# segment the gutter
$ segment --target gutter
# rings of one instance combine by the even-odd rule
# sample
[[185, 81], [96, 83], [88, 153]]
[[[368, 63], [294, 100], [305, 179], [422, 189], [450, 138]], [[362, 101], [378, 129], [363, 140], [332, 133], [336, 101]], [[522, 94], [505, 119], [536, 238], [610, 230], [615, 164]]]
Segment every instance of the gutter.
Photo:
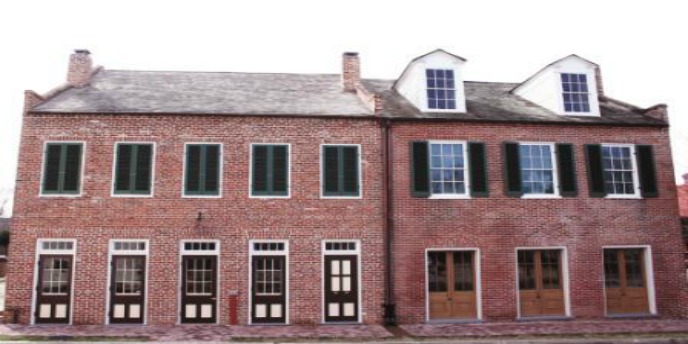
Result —
[[397, 322], [394, 298], [393, 261], [394, 216], [393, 211], [393, 176], [392, 170], [393, 162], [392, 135], [391, 136], [392, 122], [390, 118], [380, 118], [382, 155], [382, 163], [383, 167], [382, 176], [383, 189], [384, 191], [382, 200], [384, 244], [385, 270], [384, 282], [385, 286], [385, 301], [383, 305], [383, 314], [384, 324], [388, 326], [396, 326]]

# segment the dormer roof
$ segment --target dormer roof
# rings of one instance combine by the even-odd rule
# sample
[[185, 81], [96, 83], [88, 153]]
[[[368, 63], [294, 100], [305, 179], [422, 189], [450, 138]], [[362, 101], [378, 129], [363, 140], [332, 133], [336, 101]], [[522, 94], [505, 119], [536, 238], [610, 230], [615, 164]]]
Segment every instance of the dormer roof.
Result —
[[421, 60], [431, 55], [438, 54], [444, 54], [459, 61], [463, 62], [467, 62], [467, 59], [438, 48], [432, 51], [425, 54], [419, 56], [411, 60], [399, 77], [396, 80], [393, 85], [393, 88], [396, 88], [397, 84], [407, 73], [412, 65], [416, 62]]

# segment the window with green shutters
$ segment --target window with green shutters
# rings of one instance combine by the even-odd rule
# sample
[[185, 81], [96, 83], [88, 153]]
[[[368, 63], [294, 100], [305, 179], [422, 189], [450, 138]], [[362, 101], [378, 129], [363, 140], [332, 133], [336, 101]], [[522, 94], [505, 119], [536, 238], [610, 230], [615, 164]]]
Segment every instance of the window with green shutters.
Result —
[[411, 145], [411, 191], [413, 197], [422, 198], [450, 198], [489, 197], [485, 143], [480, 142], [449, 141], [413, 141]]
[[187, 144], [185, 152], [185, 161], [184, 194], [187, 196], [220, 196], [221, 157], [221, 145], [217, 144]]
[[47, 143], [45, 148], [43, 180], [42, 183], [42, 194], [47, 195], [58, 195], [62, 194], [71, 195], [76, 195], [80, 194], [83, 143], [55, 143]]
[[252, 144], [251, 169], [251, 196], [260, 197], [289, 197], [289, 145], [285, 144]]
[[150, 195], [152, 192], [152, 169], [154, 148], [152, 144], [118, 143], [116, 147], [115, 171], [114, 184], [114, 194], [119, 195]]
[[322, 196], [327, 197], [360, 197], [359, 145], [323, 145], [321, 158], [322, 164]]

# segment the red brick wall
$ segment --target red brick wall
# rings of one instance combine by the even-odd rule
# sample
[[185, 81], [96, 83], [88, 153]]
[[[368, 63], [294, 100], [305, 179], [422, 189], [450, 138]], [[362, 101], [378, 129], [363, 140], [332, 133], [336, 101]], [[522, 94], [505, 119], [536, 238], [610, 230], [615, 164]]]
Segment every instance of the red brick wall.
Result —
[[678, 185], [677, 188], [678, 197], [679, 205], [679, 209], [681, 217], [688, 217], [688, 184]]
[[[395, 160], [394, 189], [395, 220], [394, 271], [395, 294], [399, 319], [402, 324], [425, 321], [425, 248], [479, 248], [481, 253], [483, 318], [487, 320], [511, 320], [517, 317], [516, 262], [515, 247], [563, 246], [567, 248], [571, 291], [572, 315], [577, 318], [592, 318], [604, 316], [602, 245], [651, 245], [659, 316], [673, 317], [686, 315], [686, 281], [675, 185], [667, 130], [652, 128], [568, 127], [544, 125], [447, 123], [422, 124], [414, 123], [395, 124], [393, 128]], [[410, 190], [410, 141], [431, 140], [468, 140], [486, 143], [490, 194], [489, 198], [450, 200], [412, 198]], [[517, 199], [504, 197], [502, 143], [506, 140], [574, 143], [579, 196], [575, 198], [551, 199]], [[653, 199], [602, 199], [589, 197], [583, 144], [590, 143], [629, 143], [654, 145], [660, 196]]]
[[[321, 322], [321, 240], [326, 239], [362, 239], [364, 322], [380, 322], [383, 297], [382, 263], [383, 259], [380, 166], [379, 127], [374, 121], [338, 119], [286, 119], [261, 117], [163, 116], [116, 116], [28, 115], [24, 121], [16, 195], [7, 306], [20, 308], [22, 322], [28, 323], [33, 286], [36, 239], [41, 238], [77, 238], [74, 324], [100, 324], [104, 322], [107, 279], [108, 239], [150, 238], [150, 265], [148, 273], [148, 324], [175, 324], [178, 318], [179, 240], [200, 238], [221, 240], [220, 273], [220, 317], [222, 325], [229, 322], [229, 291], [238, 290], [239, 324], [248, 323], [248, 240], [253, 239], [288, 239], [290, 247], [290, 324], [315, 324]], [[82, 198], [39, 198], [43, 142], [49, 140], [82, 140], [86, 142], [86, 166]], [[114, 142], [125, 141], [156, 141], [154, 198], [111, 198], [111, 188]], [[354, 143], [362, 145], [362, 200], [319, 199], [320, 168], [319, 151], [321, 143]], [[249, 199], [249, 144], [253, 142], [291, 143], [291, 199]], [[224, 144], [222, 199], [187, 199], [181, 197], [184, 142], [220, 142]], [[204, 212], [201, 227], [196, 224], [198, 211]]]

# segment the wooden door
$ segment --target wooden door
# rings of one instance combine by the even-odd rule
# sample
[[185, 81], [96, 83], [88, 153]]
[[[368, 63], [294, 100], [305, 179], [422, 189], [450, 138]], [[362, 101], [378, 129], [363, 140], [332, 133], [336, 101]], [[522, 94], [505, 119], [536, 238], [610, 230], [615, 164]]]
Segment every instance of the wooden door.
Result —
[[470, 251], [433, 252], [428, 252], [428, 285], [429, 315], [430, 319], [473, 319], [477, 317], [475, 282], [474, 253]]
[[519, 250], [518, 255], [519, 291], [520, 314], [522, 317], [545, 316], [561, 316], [565, 315], [565, 305], [562, 279], [561, 258], [561, 250]]
[[604, 249], [604, 257], [606, 304], [608, 314], [645, 314], [649, 313], [648, 293], [646, 279], [644, 249]]
[[285, 323], [286, 321], [286, 260], [284, 256], [254, 256], [252, 260], [252, 310], [251, 315], [252, 323]]
[[217, 320], [216, 302], [217, 296], [217, 256], [184, 256], [182, 259], [182, 288], [181, 293], [182, 297], [181, 318], [183, 323], [215, 323]]
[[357, 255], [326, 255], [324, 263], [325, 274], [324, 278], [325, 292], [325, 322], [358, 322], [358, 286]]
[[71, 297], [72, 263], [73, 257], [70, 255], [41, 255], [39, 259], [38, 272], [38, 284], [36, 287], [37, 295], [36, 300], [35, 315], [35, 323], [69, 323], [71, 308]]
[[109, 318], [110, 323], [144, 323], [145, 291], [145, 256], [112, 256], [112, 270], [110, 293], [111, 291]]

